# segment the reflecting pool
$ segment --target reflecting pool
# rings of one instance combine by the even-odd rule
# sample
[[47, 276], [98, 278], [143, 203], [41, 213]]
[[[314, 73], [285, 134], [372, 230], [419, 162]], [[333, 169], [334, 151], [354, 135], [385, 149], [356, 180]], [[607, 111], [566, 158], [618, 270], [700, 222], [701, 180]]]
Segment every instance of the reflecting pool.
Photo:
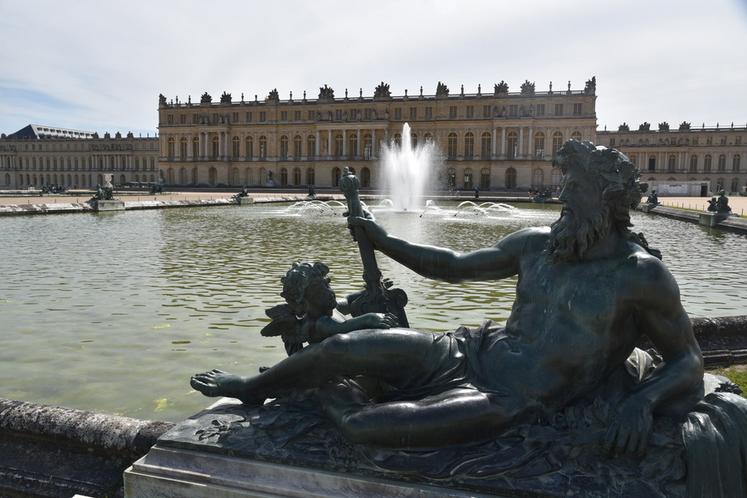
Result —
[[[280, 278], [294, 260], [319, 260], [329, 264], [333, 288], [341, 295], [360, 289], [362, 271], [358, 251], [340, 214], [289, 214], [284, 206], [262, 205], [251, 207], [213, 207], [114, 213], [0, 218], [0, 311], [2, 331], [0, 354], [0, 397], [61, 405], [144, 418], [179, 420], [204, 407], [208, 401], [188, 386], [189, 375], [213, 367], [247, 374], [281, 359], [285, 354], [279, 340], [259, 336], [259, 330], [267, 321], [263, 310], [280, 302]], [[717, 316], [747, 313], [747, 280], [745, 276], [747, 237], [707, 229], [692, 224], [635, 213], [635, 230], [644, 232], [651, 245], [660, 249], [680, 285], [684, 305], [692, 316]], [[381, 271], [409, 293], [408, 315], [413, 328], [446, 331], [462, 324], [476, 326], [487, 318], [502, 321], [509, 315], [516, 280], [459, 284], [428, 281], [379, 254]], [[464, 251], [492, 244], [503, 235], [525, 226], [546, 225], [558, 218], [557, 207], [523, 204], [519, 210], [494, 211], [488, 216], [379, 212], [377, 218], [390, 232], [416, 242], [441, 245]]]

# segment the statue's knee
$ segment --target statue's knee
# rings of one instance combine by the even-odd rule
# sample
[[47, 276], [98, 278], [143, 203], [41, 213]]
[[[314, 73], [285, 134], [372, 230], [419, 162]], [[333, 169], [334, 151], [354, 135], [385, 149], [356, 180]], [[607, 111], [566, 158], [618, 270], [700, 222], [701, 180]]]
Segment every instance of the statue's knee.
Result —
[[378, 432], [377, 428], [372, 426], [370, 418], [360, 412], [346, 415], [342, 419], [340, 429], [346, 439], [356, 444], [364, 444], [373, 442], [371, 437], [375, 437]]

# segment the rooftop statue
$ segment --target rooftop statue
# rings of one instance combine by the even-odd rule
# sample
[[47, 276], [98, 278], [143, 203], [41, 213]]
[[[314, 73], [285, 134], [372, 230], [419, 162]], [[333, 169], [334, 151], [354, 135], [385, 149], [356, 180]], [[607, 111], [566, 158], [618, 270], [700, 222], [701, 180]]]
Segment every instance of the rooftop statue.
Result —
[[436, 97], [448, 97], [449, 93], [449, 89], [448, 89], [447, 85], [439, 81], [437, 84], [436, 95]]
[[686, 121], [682, 121], [684, 122], [680, 123], [679, 128], [680, 131], [689, 130], [691, 129], [691, 123]]
[[220, 103], [225, 104], [229, 104], [232, 102], [232, 98], [231, 94], [224, 91], [220, 98]]
[[618, 127], [618, 131], [630, 131], [629, 125], [625, 122], [624, 122]]
[[594, 95], [596, 90], [596, 77], [594, 76], [589, 80], [587, 80], [585, 84], [584, 93], [590, 95]]
[[[329, 316], [337, 304], [323, 265], [295, 266], [283, 282], [291, 333], [292, 355], [256, 376], [244, 377], [214, 370], [192, 376], [191, 385], [205, 395], [236, 397], [249, 407], [259, 407], [269, 398], [288, 401], [289, 393], [313, 392], [325, 417], [338, 430], [337, 443], [356, 445], [353, 454], [366, 453], [369, 466], [444, 478], [439, 483], [502, 482], [514, 490], [529, 489], [563, 495], [563, 486], [581, 496], [665, 496], [652, 491], [665, 489], [684, 495], [684, 457], [687, 461], [687, 492], [714, 486], [729, 496], [744, 495], [743, 456], [747, 447], [747, 402], [737, 396], [719, 393], [703, 398], [716, 384], [704, 384], [703, 359], [673, 276], [641, 234], [632, 233], [629, 211], [642, 200], [638, 171], [626, 156], [612, 149], [572, 140], [561, 146], [554, 163], [563, 171], [560, 218], [549, 227], [523, 228], [492, 245], [469, 253], [412, 243], [388, 234], [367, 212], [350, 209], [349, 224], [360, 246], [368, 281], [377, 282], [365, 262], [366, 244], [425, 277], [448, 282], [491, 281], [518, 276], [515, 303], [504, 327], [487, 322], [478, 328], [461, 327], [446, 335], [403, 328], [395, 314], [376, 314], [376, 324], [350, 323]], [[646, 335], [662, 357], [653, 357], [633, 346]], [[724, 472], [713, 471], [715, 465], [731, 465], [738, 477], [721, 482]], [[256, 435], [261, 418], [237, 427]], [[727, 448], [719, 447], [720, 429], [734, 436]], [[601, 458], [604, 453], [632, 456], [622, 463]], [[356, 188], [342, 185], [352, 209]], [[704, 447], [726, 452], [714, 459]], [[316, 320], [316, 328], [296, 323], [300, 320]], [[278, 420], [277, 403], [270, 412], [270, 420]]]
[[535, 93], [535, 83], [533, 82], [529, 82], [528, 80], [524, 80], [526, 81], [521, 85], [521, 94], [524, 95], [534, 95]]
[[382, 81], [379, 85], [376, 86], [374, 94], [374, 98], [383, 99], [390, 98], [391, 96], [390, 85]]
[[167, 105], [167, 101], [166, 97], [162, 94], [159, 94], [159, 107], [162, 107]]
[[279, 100], [279, 93], [277, 89], [272, 89], [269, 93], [265, 100], [268, 101], [274, 102], [278, 102]]
[[659, 131], [669, 131], [670, 129], [669, 123], [665, 121], [660, 123], [659, 123], [658, 127]]
[[494, 85], [494, 95], [496, 96], [500, 95], [507, 94], [509, 90], [509, 86], [508, 85], [505, 81], [501, 80], [501, 82], [497, 84]]
[[334, 92], [333, 88], [325, 84], [323, 87], [320, 87], [318, 98], [320, 100], [334, 100]]
[[212, 101], [212, 97], [206, 92], [204, 92], [201, 97], [201, 101], [200, 99], [201, 104], [210, 104]]
[[641, 124], [640, 123], [638, 131], [650, 131], [650, 124], [649, 122], [645, 122]]

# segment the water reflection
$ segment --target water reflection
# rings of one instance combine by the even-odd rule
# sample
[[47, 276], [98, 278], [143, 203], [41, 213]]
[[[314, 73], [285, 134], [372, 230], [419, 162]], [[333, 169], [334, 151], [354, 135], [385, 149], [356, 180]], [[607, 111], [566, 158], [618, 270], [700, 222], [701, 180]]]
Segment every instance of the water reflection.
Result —
[[[0, 396], [149, 418], [178, 420], [203, 407], [206, 401], [186, 383], [193, 372], [214, 367], [250, 373], [285, 356], [276, 340], [260, 337], [259, 330], [267, 321], [263, 310], [281, 301], [279, 279], [293, 260], [321, 260], [330, 265], [334, 288], [341, 294], [359, 290], [362, 270], [357, 249], [340, 216], [287, 217], [275, 205], [131, 212], [108, 215], [68, 215], [0, 219], [0, 270], [0, 310], [3, 326], [3, 346], [0, 351]], [[747, 246], [745, 237], [645, 215], [634, 215], [635, 229], [644, 232], [652, 245], [660, 249], [678, 281], [687, 311], [696, 316], [746, 313], [747, 285], [744, 276]], [[408, 315], [414, 328], [448, 331], [460, 324], [476, 325], [486, 318], [502, 321], [509, 315], [516, 280], [455, 284], [428, 281], [379, 254], [381, 270], [409, 293]], [[419, 243], [441, 245], [464, 251], [490, 245], [504, 235], [522, 227], [549, 224], [558, 216], [556, 208], [526, 205], [517, 213], [495, 213], [494, 218], [435, 217], [383, 212], [377, 216], [390, 232]]]

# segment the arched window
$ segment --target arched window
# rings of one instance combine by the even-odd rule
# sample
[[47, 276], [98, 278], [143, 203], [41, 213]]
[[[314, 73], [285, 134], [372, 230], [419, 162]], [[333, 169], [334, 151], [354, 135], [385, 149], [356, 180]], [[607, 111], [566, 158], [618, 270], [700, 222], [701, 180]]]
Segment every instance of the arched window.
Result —
[[510, 131], [507, 136], [507, 159], [515, 159], [518, 155], [518, 134], [514, 131]]
[[552, 137], [552, 155], [554, 156], [562, 146], [563, 142], [563, 134], [560, 132], [555, 132]]
[[675, 172], [676, 159], [675, 155], [671, 154], [673, 155], [669, 155], [668, 159], [667, 170], [670, 173]]
[[267, 138], [264, 136], [260, 136], [259, 139], [259, 159], [262, 160], [266, 159], [267, 155]]
[[534, 138], [534, 157], [540, 159], [544, 156], [545, 140], [545, 135], [541, 132], [536, 132]]
[[560, 186], [562, 179], [562, 171], [557, 167], [553, 167], [552, 171], [551, 172], [551, 179], [552, 187], [556, 187]]
[[175, 140], [172, 136], [168, 138], [167, 147], [167, 155], [169, 160], [173, 160], [175, 155]]
[[[196, 166], [192, 168], [192, 172], [191, 181], [192, 185], [198, 185], [198, 170]], [[144, 177], [145, 179], [145, 174]]]
[[706, 172], [710, 172], [711, 170], [712, 164], [712, 160], [711, 155], [706, 155], [704, 159], [704, 166], [703, 171]]
[[[179, 184], [182, 185], [186, 185], [187, 183], [187, 178], [186, 169], [185, 167], [181, 167], [179, 171]], [[138, 181], [137, 179], [136, 177], [136, 181]]]
[[582, 139], [582, 134], [578, 131], [574, 131], [571, 135], [571, 139], [579, 141], [583, 140]]
[[428, 132], [426, 134], [425, 132], [424, 139], [425, 143], [431, 142], [433, 141], [432, 134]]
[[372, 158], [373, 152], [373, 140], [371, 134], [365, 134], [363, 139], [364, 151], [364, 159], [368, 160]]
[[697, 155], [692, 154], [690, 159], [689, 172], [694, 173], [696, 173], [698, 169], [698, 159]]
[[334, 168], [333, 168], [331, 173], [332, 177], [331, 179], [332, 181], [332, 185], [336, 187], [339, 186], [339, 182], [341, 174], [340, 168], [336, 167]]
[[733, 178], [731, 182], [731, 187], [730, 192], [734, 194], [738, 193], [739, 187], [739, 179], [737, 178]]
[[397, 147], [401, 147], [401, 142], [402, 142], [401, 138], [401, 134], [397, 133], [394, 136], [394, 143]]
[[648, 171], [655, 171], [656, 169], [656, 158], [654, 155], [650, 155], [648, 159]]
[[542, 169], [537, 168], [533, 171], [532, 178], [532, 187], [536, 189], [544, 188], [544, 173]]
[[297, 186], [301, 185], [301, 172], [300, 168], [297, 167], [293, 169], [293, 186]]
[[363, 167], [361, 170], [361, 186], [364, 188], [369, 188], [371, 185], [371, 175], [370, 171], [368, 167]]
[[211, 156], [212, 159], [217, 159], [219, 156], [219, 137], [215, 135], [212, 139]]
[[215, 186], [217, 182], [217, 171], [215, 167], [210, 167], [209, 170], [209, 185], [211, 186]]
[[187, 151], [188, 145], [187, 138], [183, 137], [180, 140], [180, 159], [182, 160], [186, 160], [187, 156]]
[[[288, 154], [289, 140], [287, 136], [283, 135], [280, 139], [280, 159], [283, 160], [287, 160], [288, 156]], [[287, 172], [286, 175], [287, 177]]]
[[306, 157], [308, 158], [315, 157], [316, 155], [316, 139], [314, 135], [308, 135], [307, 138], [307, 146]]
[[302, 143], [303, 141], [301, 136], [297, 134], [294, 138], [294, 149], [293, 156], [295, 160], [300, 160], [302, 156]]
[[464, 189], [469, 190], [473, 188], [473, 173], [471, 169], [472, 168], [465, 168], [463, 178], [463, 187]]
[[489, 132], [484, 132], [481, 136], [481, 157], [484, 161], [490, 159], [491, 153], [492, 137]]
[[238, 136], [234, 136], [232, 139], [232, 158], [237, 159], [240, 157], [240, 140]]
[[288, 173], [287, 168], [281, 168], [280, 173], [280, 185], [284, 187], [288, 185]]
[[511, 167], [506, 170], [505, 175], [505, 188], [510, 189], [515, 189], [517, 184], [517, 174], [516, 170], [512, 167]]
[[354, 133], [350, 135], [349, 140], [348, 157], [351, 158], [359, 156], [358, 149], [358, 135]]
[[343, 142], [343, 135], [341, 134], [337, 134], [334, 138], [334, 148], [335, 146], [334, 153], [335, 157], [340, 158], [344, 157], [343, 156], [343, 151], [344, 147]]
[[[732, 171], [735, 172], [739, 172], [740, 170], [740, 163], [741, 159], [740, 155], [736, 155], [733, 157], [732, 166]], [[736, 190], [733, 191], [736, 192]]]
[[447, 171], [447, 188], [452, 189], [456, 188], [456, 172], [454, 168], [449, 168]]
[[199, 138], [195, 136], [192, 140], [192, 156], [193, 160], [197, 160], [200, 156], [199, 147]]
[[245, 156], [246, 160], [252, 160], [253, 158], [253, 137], [249, 136], [248, 135], [245, 139]]
[[716, 183], [716, 192], [718, 192], [724, 189], [725, 182], [724, 178], [717, 178]]
[[241, 183], [240, 180], [240, 175], [239, 170], [237, 167], [233, 167], [231, 171], [231, 182], [229, 182], [233, 185], [238, 185]]
[[480, 174], [480, 187], [482, 190], [486, 190], [490, 189], [490, 169], [488, 168], [482, 168]]
[[449, 133], [447, 141], [447, 155], [448, 159], [456, 159], [457, 153], [457, 137], [456, 133], [452, 132], [453, 133]]
[[725, 171], [726, 161], [726, 157], [724, 154], [720, 154], [718, 159], [718, 163], [717, 167], [719, 172], [721, 172]]
[[311, 168], [307, 168], [306, 173], [306, 184], [309, 185], [314, 185], [315, 183], [315, 173], [314, 169], [310, 167]]
[[464, 140], [464, 155], [465, 159], [472, 159], [474, 155], [474, 135], [470, 132], [466, 132]]

